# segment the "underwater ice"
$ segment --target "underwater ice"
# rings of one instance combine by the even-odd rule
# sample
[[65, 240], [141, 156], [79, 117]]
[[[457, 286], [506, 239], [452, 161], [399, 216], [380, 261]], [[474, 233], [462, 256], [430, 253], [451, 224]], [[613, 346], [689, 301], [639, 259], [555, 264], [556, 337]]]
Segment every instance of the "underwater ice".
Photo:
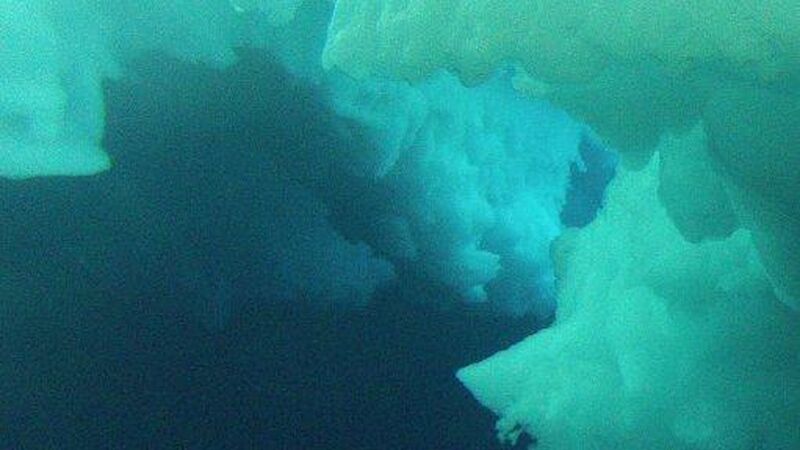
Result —
[[[0, 52], [0, 176], [16, 178], [50, 175], [86, 175], [110, 167], [102, 150], [103, 120], [102, 79], [125, 76], [125, 63], [158, 51], [186, 60], [224, 67], [235, 62], [235, 46], [259, 47], [274, 54], [299, 78], [328, 94], [334, 125], [353, 145], [296, 157], [316, 164], [288, 168], [330, 212], [331, 235], [367, 244], [376, 255], [392, 263], [398, 276], [438, 283], [463, 297], [548, 315], [547, 291], [554, 291], [559, 306], [554, 326], [487, 360], [464, 369], [458, 375], [479, 401], [498, 414], [500, 436], [513, 440], [522, 432], [536, 437], [539, 448], [757, 449], [800, 449], [800, 196], [800, 17], [795, 0], [685, 2], [522, 0], [339, 0], [335, 2], [42, 0], [0, 3], [0, 25], [5, 37]], [[597, 218], [583, 229], [562, 231], [571, 174], [585, 162], [578, 151], [584, 129], [549, 104], [588, 124], [606, 146], [618, 149], [622, 167]]]
[[[573, 165], [584, 166], [577, 150], [585, 129], [544, 102], [525, 100], [511, 87], [510, 75], [501, 70], [493, 81], [468, 89], [453, 76], [442, 72], [415, 86], [399, 80], [354, 80], [343, 74], [322, 71], [321, 59], [331, 7], [318, 3], [298, 9], [300, 2], [205, 2], [205, 9], [178, 2], [147, 3], [111, 0], [82, 3], [32, 3], [14, 14], [41, 16], [41, 25], [27, 24], [26, 33], [49, 43], [51, 50], [23, 49], [18, 53], [42, 55], [41, 62], [8, 56], [0, 59], [8, 72], [48, 70], [51, 89], [20, 75], [30, 85], [36, 105], [18, 106], [20, 102], [32, 103], [19, 90], [8, 89], [1, 117], [4, 137], [14, 142], [3, 146], [2, 175], [17, 178], [47, 175], [85, 175], [105, 169], [110, 165], [101, 148], [103, 124], [102, 79], [125, 76], [125, 66], [155, 51], [223, 68], [235, 62], [234, 46], [253, 46], [276, 55], [289, 71], [326, 94], [333, 115], [332, 128], [349, 143], [344, 147], [294, 155], [303, 164], [286, 164], [285, 170], [301, 181], [327, 205], [335, 229], [351, 241], [367, 243], [376, 255], [392, 263], [399, 277], [440, 286], [443, 293], [469, 301], [490, 301], [505, 311], [551, 317], [554, 307], [554, 277], [549, 255], [550, 242], [563, 230], [560, 218]], [[93, 49], [77, 56], [58, 50], [64, 47]], [[40, 132], [39, 122], [48, 122], [53, 131]], [[78, 137], [91, 151], [71, 145]], [[73, 126], [91, 127], [92, 133], [79, 133]], [[79, 105], [81, 117], [69, 116]], [[295, 27], [282, 25], [294, 19]]]
[[365, 194], [376, 206], [360, 224], [349, 217], [361, 214], [362, 204], [355, 203], [341, 222], [354, 236], [362, 240], [395, 265], [435, 283], [440, 283], [472, 301], [490, 300], [513, 312], [526, 312], [533, 309], [542, 317], [552, 313], [553, 274], [549, 254], [550, 243], [563, 230], [559, 215], [565, 203], [566, 187], [570, 180], [570, 165], [579, 162], [580, 126], [545, 103], [528, 101], [516, 95], [507, 76], [501, 76], [477, 88], [465, 88], [451, 76], [440, 74], [414, 87], [402, 83], [337, 81], [334, 93], [334, 107], [347, 130], [362, 135], [375, 149], [344, 155], [347, 164], [370, 187]]
[[800, 81], [800, 22], [796, 2], [780, 0], [736, 2], [709, 0], [691, 2], [600, 1], [595, 3], [554, 1], [338, 1], [324, 57], [326, 67], [337, 67], [363, 78], [374, 74], [415, 80], [446, 67], [470, 82], [479, 82], [508, 59], [520, 65], [516, 86], [533, 97], [546, 98], [586, 122], [620, 153], [624, 170], [611, 186], [606, 206], [596, 221], [583, 230], [566, 233], [554, 246], [559, 307], [555, 326], [486, 361], [464, 369], [458, 374], [479, 400], [500, 415], [499, 433], [512, 440], [521, 432], [535, 436], [540, 448], [779, 449], [800, 447], [800, 346], [797, 336], [800, 301], [800, 196]]

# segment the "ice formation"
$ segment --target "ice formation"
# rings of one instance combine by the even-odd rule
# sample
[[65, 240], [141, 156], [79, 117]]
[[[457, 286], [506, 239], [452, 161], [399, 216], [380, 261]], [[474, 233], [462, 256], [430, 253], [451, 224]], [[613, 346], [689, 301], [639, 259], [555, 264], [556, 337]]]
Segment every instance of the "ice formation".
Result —
[[[0, 91], [0, 177], [26, 177], [41, 174], [89, 174], [106, 169], [111, 164], [99, 145], [103, 130], [103, 104], [100, 83], [103, 76], [110, 73], [111, 67], [95, 29], [84, 34], [51, 17], [51, 12], [44, 2], [4, 2], [0, 7], [0, 27], [3, 31], [3, 43], [0, 49], [0, 83], [3, 87]], [[79, 9], [69, 17], [79, 26], [89, 20]]]
[[[4, 78], [25, 88], [3, 90], [0, 139], [6, 140], [0, 162], [3, 176], [18, 178], [47, 175], [84, 175], [107, 169], [111, 163], [102, 150], [103, 118], [102, 80], [109, 77], [125, 77], [127, 65], [154, 52], [222, 68], [235, 62], [235, 46], [255, 47], [274, 54], [298, 78], [326, 93], [333, 114], [332, 126], [345, 140], [347, 145], [289, 157], [277, 156], [291, 173], [327, 204], [338, 231], [353, 241], [366, 242], [376, 254], [392, 262], [400, 275], [434, 284], [466, 300], [495, 302], [503, 309], [517, 313], [533, 311], [543, 317], [553, 314], [553, 276], [548, 245], [562, 230], [559, 214], [565, 201], [571, 166], [582, 162], [577, 150], [584, 128], [544, 102], [522, 99], [511, 87], [510, 75], [504, 70], [483, 86], [467, 89], [453, 76], [442, 72], [415, 86], [400, 80], [354, 80], [335, 71], [323, 72], [321, 61], [332, 7], [325, 2], [206, 1], [199, 5], [182, 2], [85, 1], [81, 2], [34, 2], [24, 6], [6, 6], [2, 17], [28, 33], [18, 39], [25, 47], [1, 57]], [[22, 16], [40, 18], [40, 23], [17, 19]], [[29, 73], [48, 75], [45, 79], [30, 78]], [[22, 55], [37, 54], [38, 59], [22, 59]]]
[[370, 212], [360, 223], [351, 219], [364, 207], [356, 202], [341, 219], [342, 227], [369, 244], [383, 256], [433, 283], [440, 283], [472, 301], [491, 300], [513, 311], [526, 312], [534, 308], [542, 317], [551, 313], [553, 275], [548, 246], [563, 228], [559, 216], [565, 201], [571, 163], [579, 161], [580, 126], [545, 103], [534, 103], [518, 97], [504, 75], [478, 88], [465, 88], [450, 76], [441, 74], [417, 86], [386, 82], [355, 83], [339, 81], [334, 92], [334, 105], [342, 122], [354, 124], [354, 132], [363, 135], [376, 150], [345, 155], [347, 165], [361, 177], [374, 204], [386, 205]]
[[509, 59], [519, 64], [518, 88], [532, 96], [545, 97], [592, 125], [604, 140], [619, 150], [626, 170], [613, 184], [607, 206], [596, 223], [562, 238], [555, 246], [559, 310], [555, 326], [516, 347], [459, 373], [478, 399], [498, 413], [501, 434], [512, 438], [522, 431], [535, 436], [541, 448], [794, 448], [800, 446], [798, 388], [800, 366], [797, 334], [800, 285], [798, 190], [799, 185], [800, 19], [794, 1], [734, 2], [711, 0], [688, 3], [525, 1], [508, 3], [485, 0], [367, 2], [339, 0], [324, 57], [326, 67], [339, 67], [361, 78], [374, 74], [417, 80], [445, 67], [476, 83]]
[[658, 201], [659, 170], [664, 163], [655, 158], [643, 171], [622, 171], [611, 185], [607, 205], [593, 224], [559, 238], [555, 251], [559, 269], [558, 319], [554, 327], [543, 331], [481, 363], [462, 369], [457, 375], [481, 402], [502, 416], [497, 428], [503, 437], [513, 440], [523, 431], [537, 437], [541, 448], [722, 449], [780, 449], [796, 447], [800, 436], [800, 378], [797, 371], [800, 342], [800, 317], [777, 299], [748, 230], [740, 229], [724, 239], [692, 243], [682, 236]]
[[[338, 67], [360, 77], [368, 74], [393, 75], [415, 80], [446, 67], [472, 82], [484, 79], [508, 59], [520, 64], [519, 89], [548, 99], [591, 124], [607, 143], [620, 151], [629, 166], [643, 166], [665, 132], [681, 134], [699, 125], [708, 136], [707, 154], [715, 167], [703, 184], [725, 185], [733, 208], [742, 207], [736, 225], [729, 220], [728, 230], [702, 230], [711, 235], [732, 231], [738, 224], [753, 229], [765, 264], [783, 301], [795, 305], [800, 297], [800, 264], [791, 258], [797, 245], [798, 218], [777, 216], [796, 205], [798, 155], [790, 149], [798, 142], [797, 111], [797, 83], [800, 46], [800, 17], [793, 2], [781, 0], [740, 4], [711, 0], [690, 5], [678, 4], [651, 5], [637, 1], [603, 2], [587, 7], [574, 2], [524, 1], [505, 6], [495, 1], [466, 2], [461, 0], [376, 2], [342, 0], [337, 3], [324, 56], [326, 67]], [[709, 209], [723, 215], [726, 205], [717, 188], [695, 190]], [[665, 175], [666, 185], [674, 180]], [[764, 182], [772, 177], [777, 184]]]
[[[422, 277], [472, 299], [489, 299], [528, 309], [557, 279], [558, 314], [553, 327], [486, 361], [461, 370], [459, 376], [476, 398], [499, 415], [500, 435], [512, 439], [524, 432], [535, 437], [540, 448], [783, 449], [800, 447], [800, 205], [800, 17], [795, 0], [681, 2], [524, 0], [341, 0], [326, 2], [232, 0], [228, 1], [41, 0], [1, 3], [0, 92], [0, 177], [92, 174], [111, 165], [102, 150], [103, 120], [102, 79], [124, 76], [126, 63], [155, 51], [222, 67], [235, 61], [235, 46], [253, 46], [273, 52], [292, 73], [330, 95], [333, 123], [352, 145], [284, 158], [303, 162], [286, 168], [329, 208], [334, 228], [350, 240], [366, 242], [377, 255], [392, 262], [400, 276]], [[577, 149], [583, 129], [542, 100], [587, 123], [605, 144], [618, 150], [624, 167], [611, 185], [605, 209], [585, 229], [568, 231], [553, 245], [554, 276], [549, 257], [551, 240], [561, 233], [570, 170], [582, 161]], [[544, 316], [550, 306], [533, 306]]]

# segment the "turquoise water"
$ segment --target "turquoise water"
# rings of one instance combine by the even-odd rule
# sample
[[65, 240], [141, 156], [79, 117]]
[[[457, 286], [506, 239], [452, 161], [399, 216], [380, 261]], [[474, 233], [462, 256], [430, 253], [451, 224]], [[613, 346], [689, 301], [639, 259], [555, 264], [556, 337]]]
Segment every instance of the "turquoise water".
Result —
[[800, 154], [800, 18], [792, 1], [598, 2], [463, 0], [15, 0], [0, 2], [0, 448], [285, 448], [782, 450], [800, 448]]

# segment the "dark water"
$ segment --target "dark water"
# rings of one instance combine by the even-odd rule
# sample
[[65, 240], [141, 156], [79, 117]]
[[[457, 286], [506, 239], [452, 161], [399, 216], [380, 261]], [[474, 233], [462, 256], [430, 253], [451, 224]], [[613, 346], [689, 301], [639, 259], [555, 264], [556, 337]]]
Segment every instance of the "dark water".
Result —
[[[108, 84], [107, 147], [117, 163], [113, 171], [88, 179], [47, 179], [13, 182], [0, 180], [0, 281], [7, 292], [0, 307], [0, 449], [176, 448], [373, 449], [496, 449], [492, 414], [482, 409], [454, 379], [455, 369], [485, 357], [529, 334], [536, 326], [530, 319], [510, 319], [452, 304], [435, 307], [437, 293], [422, 286], [385, 285], [367, 307], [325, 307], [312, 297], [289, 302], [271, 297], [269, 279], [275, 268], [264, 263], [276, 244], [264, 240], [276, 224], [253, 212], [273, 200], [274, 190], [263, 188], [276, 173], [267, 155], [293, 147], [330, 145], [325, 112], [315, 93], [295, 83], [268, 61], [251, 59], [228, 75], [162, 60], [139, 68], [134, 81]], [[227, 293], [203, 298], [206, 291]]]

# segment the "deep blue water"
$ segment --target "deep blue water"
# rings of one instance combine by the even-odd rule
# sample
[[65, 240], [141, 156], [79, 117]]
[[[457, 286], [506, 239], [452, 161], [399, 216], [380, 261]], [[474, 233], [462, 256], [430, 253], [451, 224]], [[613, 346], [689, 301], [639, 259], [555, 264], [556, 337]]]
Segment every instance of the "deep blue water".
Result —
[[[50, 178], [18, 182], [0, 180], [0, 269], [12, 287], [11, 300], [0, 305], [0, 448], [27, 449], [157, 448], [376, 449], [499, 449], [493, 434], [494, 417], [470, 397], [453, 376], [455, 369], [486, 357], [531, 333], [537, 327], [531, 318], [511, 318], [441, 300], [445, 294], [430, 286], [384, 285], [368, 307], [326, 306], [315, 298], [275, 299], [262, 281], [276, 272], [263, 264], [265, 253], [275, 250], [262, 240], [274, 225], [253, 212], [268, 201], [270, 164], [265, 152], [254, 152], [252, 147], [323, 146], [335, 143], [316, 93], [293, 82], [268, 60], [250, 58], [228, 75], [161, 59], [136, 68], [137, 77], [107, 84], [107, 146], [115, 161], [115, 170], [87, 179]], [[220, 292], [204, 298], [199, 291]]]

